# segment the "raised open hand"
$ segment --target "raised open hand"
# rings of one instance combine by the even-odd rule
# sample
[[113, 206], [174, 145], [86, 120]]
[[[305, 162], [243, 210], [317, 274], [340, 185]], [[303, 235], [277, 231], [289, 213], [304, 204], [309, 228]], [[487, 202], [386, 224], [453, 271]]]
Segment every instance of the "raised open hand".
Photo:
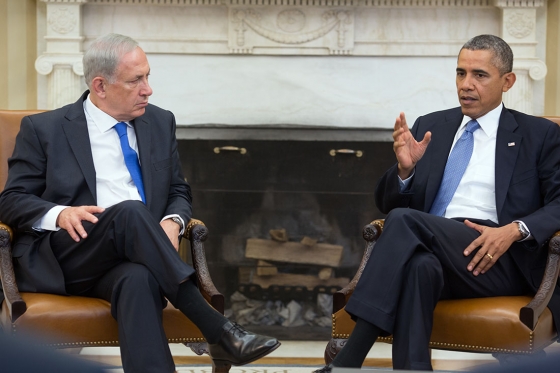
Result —
[[407, 125], [405, 114], [401, 112], [395, 122], [393, 136], [394, 142], [393, 147], [398, 163], [399, 177], [404, 180], [410, 176], [416, 164], [423, 156], [428, 145], [431, 140], [431, 132], [426, 132], [422, 141], [418, 142], [411, 133]]

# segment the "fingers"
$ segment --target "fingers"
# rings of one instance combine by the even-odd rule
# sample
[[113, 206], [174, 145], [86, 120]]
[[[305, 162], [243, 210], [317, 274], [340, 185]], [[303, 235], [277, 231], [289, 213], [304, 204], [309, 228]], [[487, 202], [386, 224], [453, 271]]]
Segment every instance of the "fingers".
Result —
[[[482, 245], [483, 241], [480, 237], [471, 242], [471, 243], [464, 251], [464, 255], [467, 256], [477, 248]], [[487, 227], [472, 222], [465, 218], [464, 223], [466, 226], [475, 230], [480, 234], [482, 235], [482, 234]]]
[[180, 250], [179, 249], [179, 236], [180, 228], [178, 224], [169, 219], [167, 219], [160, 222], [160, 226], [162, 227], [176, 251]]
[[401, 112], [399, 115], [399, 119], [401, 123], [402, 126], [408, 129], [408, 128], [405, 115], [404, 112]]
[[473, 272], [476, 277], [479, 274], [487, 272], [511, 246], [511, 244], [517, 240], [518, 236], [517, 226], [510, 224], [500, 227], [489, 227], [476, 224], [465, 219], [464, 224], [480, 233], [480, 236], [475, 239], [464, 251], [465, 256], [469, 255], [479, 248], [467, 267], [468, 270]]
[[178, 235], [177, 237], [173, 237], [173, 238], [170, 237], [171, 242], [173, 246], [178, 253], [179, 249], [179, 244]]
[[495, 264], [499, 256], [496, 254], [493, 255], [488, 253], [488, 251], [481, 247], [475, 255], [469, 264], [468, 263], [467, 269], [472, 272], [475, 277], [486, 272]]
[[422, 141], [421, 140], [421, 145], [425, 147], [427, 147], [431, 140], [432, 134], [429, 130], [428, 132], [426, 132]]
[[57, 225], [68, 232], [68, 233], [75, 242], [79, 242], [81, 239], [85, 239], [87, 237], [87, 233], [81, 222], [83, 221], [87, 221], [93, 224], [98, 223], [98, 218], [92, 214], [104, 212], [104, 208], [97, 206], [80, 206], [78, 207], [69, 207], [62, 210], [57, 219]]
[[[464, 250], [463, 254], [466, 256], [470, 255], [470, 253], [474, 251], [476, 248], [480, 246], [479, 239], [477, 238]], [[481, 235], [483, 231], [483, 227], [477, 224], [473, 223], [466, 219], [465, 221], [464, 219], [464, 224], [470, 228], [477, 230]], [[473, 269], [469, 269], [469, 271], [471, 270]]]
[[402, 135], [404, 134], [405, 130], [402, 126], [402, 121], [401, 123], [400, 117], [398, 117], [395, 122], [393, 134], [394, 145], [393, 148], [397, 147], [402, 146], [406, 143], [405, 142]]
[[394, 133], [400, 132], [401, 134], [408, 131], [408, 128], [405, 116], [403, 112], [401, 112], [397, 118], [396, 117], [394, 128]]
[[[496, 263], [499, 256], [497, 253], [493, 255], [487, 252], [484, 256], [483, 259], [477, 268], [474, 269], [476, 273], [479, 269], [481, 274], [485, 273]], [[475, 274], [478, 275], [478, 273]]]
[[[492, 267], [496, 261], [498, 257], [491, 254], [489, 254], [489, 249], [484, 246], [484, 240], [482, 237], [478, 237], [465, 249], [463, 254], [467, 256], [476, 249], [479, 248], [473, 258], [467, 266], [467, 270], [473, 272], [473, 275], [477, 276], [482, 273], [484, 273]], [[472, 222], [467, 219], [463, 223], [470, 228], [474, 229], [482, 235], [484, 231], [487, 227]]]

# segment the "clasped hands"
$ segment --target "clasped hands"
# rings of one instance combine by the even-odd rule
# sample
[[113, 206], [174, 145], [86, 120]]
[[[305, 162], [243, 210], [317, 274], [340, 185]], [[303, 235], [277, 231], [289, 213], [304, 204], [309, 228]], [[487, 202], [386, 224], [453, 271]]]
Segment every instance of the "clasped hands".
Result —
[[[468, 265], [467, 270], [472, 272], [475, 277], [488, 271], [509, 248], [512, 243], [522, 238], [515, 223], [496, 228], [479, 225], [465, 219], [465, 225], [480, 232], [480, 236], [476, 239], [464, 250], [463, 255], [468, 256], [475, 251], [477, 251]], [[431, 140], [431, 132], [426, 132], [422, 140], [418, 142], [411, 133], [407, 125], [405, 115], [401, 112], [395, 122], [393, 136], [394, 142], [393, 147], [398, 163], [398, 175], [403, 181], [411, 175], [417, 162], [422, 158], [428, 145]]]
[[[98, 214], [104, 212], [105, 208], [97, 206], [79, 206], [75, 207], [67, 207], [61, 211], [57, 218], [56, 225], [66, 231], [76, 243], [83, 239], [87, 238], [87, 233], [82, 224], [82, 221], [87, 221], [93, 224], [98, 223], [98, 218], [93, 214]], [[180, 229], [179, 225], [170, 219], [167, 219], [160, 222], [162, 228], [170, 240], [174, 248], [178, 251], [179, 247], [179, 235]]]

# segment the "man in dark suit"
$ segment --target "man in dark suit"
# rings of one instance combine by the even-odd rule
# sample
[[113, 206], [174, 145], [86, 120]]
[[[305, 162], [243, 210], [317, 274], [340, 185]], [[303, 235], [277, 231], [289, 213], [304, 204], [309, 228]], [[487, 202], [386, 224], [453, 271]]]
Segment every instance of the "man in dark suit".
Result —
[[[433, 312], [438, 300], [524, 294], [537, 290], [543, 275], [547, 251], [544, 243], [560, 226], [560, 128], [552, 122], [504, 108], [501, 95], [512, 87], [516, 78], [512, 71], [513, 54], [508, 44], [496, 36], [482, 35], [469, 40], [458, 55], [456, 82], [460, 107], [430, 114], [419, 118], [410, 131], [403, 113], [396, 120], [393, 136], [397, 164], [390, 168], [380, 180], [376, 189], [376, 203], [382, 213], [388, 213], [383, 232], [346, 307], [356, 321], [356, 326], [347, 343], [330, 365], [316, 372], [329, 372], [333, 366], [360, 367], [378, 335], [393, 334], [393, 368], [398, 369], [432, 370], [428, 346], [433, 323]], [[558, 286], [549, 305], [556, 324], [560, 321], [560, 292]]]
[[253, 334], [232, 323], [208, 305], [191, 279], [194, 270], [181, 260], [177, 252], [179, 238], [191, 216], [191, 191], [182, 174], [175, 135], [176, 126], [173, 114], [147, 103], [152, 91], [148, 82], [150, 68], [145, 54], [135, 41], [125, 36], [111, 34], [95, 40], [84, 56], [84, 75], [89, 88], [77, 102], [56, 110], [24, 118], [9, 165], [8, 183], [0, 196], [0, 220], [15, 228], [17, 233], [13, 249], [16, 274], [20, 290], [97, 297], [110, 301], [113, 315], [118, 321], [122, 360], [125, 372], [171, 372], [175, 369], [162, 325], [162, 312], [166, 298], [196, 324], [209, 343], [209, 351], [216, 364], [243, 365], [266, 355], [279, 346], [277, 339]]

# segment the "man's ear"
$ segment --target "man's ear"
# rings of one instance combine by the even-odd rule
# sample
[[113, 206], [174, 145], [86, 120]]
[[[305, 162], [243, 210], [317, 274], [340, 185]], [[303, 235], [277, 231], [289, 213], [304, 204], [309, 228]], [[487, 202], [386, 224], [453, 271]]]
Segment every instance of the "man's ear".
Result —
[[516, 80], [516, 76], [515, 73], [511, 72], [507, 73], [503, 76], [504, 80], [504, 83], [502, 89], [503, 92], [507, 92], [514, 84]]
[[102, 77], [98, 77], [93, 78], [91, 85], [91, 92], [100, 98], [105, 98], [106, 94], [106, 87], [107, 81]]

